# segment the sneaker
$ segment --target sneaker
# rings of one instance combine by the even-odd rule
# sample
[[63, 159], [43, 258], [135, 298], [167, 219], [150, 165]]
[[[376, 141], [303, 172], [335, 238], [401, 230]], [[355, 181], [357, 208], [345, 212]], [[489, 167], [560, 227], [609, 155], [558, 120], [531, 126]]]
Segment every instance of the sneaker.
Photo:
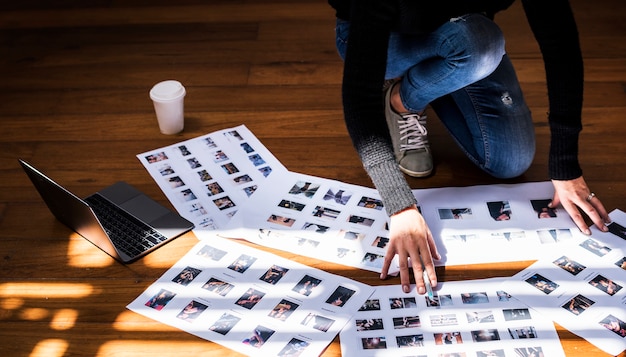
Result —
[[386, 90], [385, 101], [385, 114], [391, 137], [395, 156], [401, 171], [410, 176], [415, 177], [425, 177], [431, 174], [433, 169], [433, 162], [428, 141], [426, 125], [427, 116], [410, 113], [399, 114], [391, 107], [390, 98], [394, 85], [392, 85]]

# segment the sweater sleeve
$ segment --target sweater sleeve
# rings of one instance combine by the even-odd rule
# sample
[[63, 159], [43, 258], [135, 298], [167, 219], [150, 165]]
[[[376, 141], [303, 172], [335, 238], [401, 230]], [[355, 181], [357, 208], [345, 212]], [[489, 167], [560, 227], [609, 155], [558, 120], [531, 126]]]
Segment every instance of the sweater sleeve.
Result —
[[360, 157], [365, 169], [379, 193], [389, 215], [396, 213], [416, 203], [415, 197], [395, 160], [391, 140], [384, 115], [383, 93], [382, 89], [386, 67], [388, 41], [396, 9], [391, 2], [376, 0], [356, 0], [352, 2], [350, 18], [350, 30], [344, 64], [342, 95], [345, 122], [354, 146]]
[[581, 176], [582, 172], [578, 159], [578, 140], [582, 125], [583, 79], [583, 63], [576, 23], [568, 0], [522, 0], [528, 21], [541, 50], [545, 66], [549, 103], [549, 121], [551, 132], [551, 140], [549, 158], [549, 174], [551, 179], [564, 180], [573, 179]]

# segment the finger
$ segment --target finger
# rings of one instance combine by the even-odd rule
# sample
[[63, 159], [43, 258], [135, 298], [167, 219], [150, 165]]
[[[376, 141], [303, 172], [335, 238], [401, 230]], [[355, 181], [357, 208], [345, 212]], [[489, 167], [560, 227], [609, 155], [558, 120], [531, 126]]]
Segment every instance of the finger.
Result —
[[549, 208], [554, 208], [556, 207], [560, 204], [560, 200], [557, 191], [555, 190], [553, 197], [551, 201], [548, 205]]
[[600, 200], [594, 195], [590, 195], [587, 199], [587, 203], [586, 207], [585, 212], [596, 226], [600, 230], [605, 232], [609, 230], [608, 229], [605, 224], [610, 222], [610, 219], [606, 210]]
[[383, 263], [382, 270], [379, 278], [383, 280], [387, 278], [389, 269], [395, 255], [395, 252], [390, 249], [389, 248], [387, 252], [385, 255]]
[[426, 289], [424, 280], [423, 271], [423, 267], [421, 261], [421, 259], [414, 259], [411, 261], [416, 287], [417, 292], [421, 295], [426, 293]]
[[403, 291], [406, 293], [410, 292], [410, 278], [409, 269], [408, 258], [409, 257], [404, 254], [399, 254], [399, 262], [400, 276], [400, 280], [402, 287]]
[[[577, 206], [570, 202], [561, 202], [563, 207], [569, 215], [581, 232], [586, 235], [590, 235], [591, 232], [582, 215], [578, 209]], [[581, 206], [582, 209], [582, 203]]]

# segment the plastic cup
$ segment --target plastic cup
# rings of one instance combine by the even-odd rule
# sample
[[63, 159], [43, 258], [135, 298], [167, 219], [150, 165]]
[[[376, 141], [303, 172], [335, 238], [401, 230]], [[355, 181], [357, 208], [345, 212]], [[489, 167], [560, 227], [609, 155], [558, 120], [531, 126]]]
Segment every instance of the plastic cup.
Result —
[[161, 133], [169, 135], [178, 133], [182, 131], [184, 127], [184, 98], [186, 94], [184, 86], [179, 82], [175, 80], [167, 80], [157, 83], [150, 91], [150, 98], [152, 99], [158, 122]]

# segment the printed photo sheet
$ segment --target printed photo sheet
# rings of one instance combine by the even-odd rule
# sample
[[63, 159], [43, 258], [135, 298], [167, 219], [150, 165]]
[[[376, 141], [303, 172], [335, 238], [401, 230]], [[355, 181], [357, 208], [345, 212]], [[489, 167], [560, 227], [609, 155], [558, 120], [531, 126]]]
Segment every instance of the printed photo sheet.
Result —
[[626, 241], [626, 213], [616, 210], [610, 213], [613, 223], [609, 224], [610, 233], [604, 233], [592, 226], [592, 236], [577, 235], [575, 241], [556, 249], [546, 250], [543, 258], [503, 283], [502, 288], [533, 308], [611, 355], [617, 355], [626, 349]]
[[156, 182], [180, 215], [194, 223], [196, 230], [214, 230], [225, 226], [230, 219], [269, 176], [278, 175], [287, 171], [285, 167], [268, 151], [246, 126], [242, 125], [236, 127], [222, 130], [165, 147], [138, 154], [138, 158]]
[[215, 236], [197, 244], [171, 268], [137, 298], [126, 307], [132, 311], [247, 355], [268, 356], [319, 356], [345, 325], [372, 294], [375, 289], [367, 285], [294, 262], [272, 254], [226, 239]]
[[431, 299], [426, 295], [404, 294], [400, 285], [379, 286], [340, 334], [341, 348], [344, 356], [419, 356], [516, 357], [565, 356], [555, 328], [551, 321], [500, 289], [503, 278], [441, 283]]
[[[389, 220], [377, 191], [373, 189], [293, 172], [289, 172], [269, 179], [246, 204], [220, 235], [235, 238], [244, 238], [257, 244], [380, 273], [389, 240]], [[526, 260], [536, 260], [540, 251], [572, 239], [572, 230], [578, 231], [569, 216], [562, 208], [547, 208], [554, 192], [550, 181], [512, 185], [492, 185], [414, 190], [421, 211], [432, 232], [442, 259], [434, 263], [439, 266]], [[389, 271], [393, 274], [399, 270], [395, 261]]]

